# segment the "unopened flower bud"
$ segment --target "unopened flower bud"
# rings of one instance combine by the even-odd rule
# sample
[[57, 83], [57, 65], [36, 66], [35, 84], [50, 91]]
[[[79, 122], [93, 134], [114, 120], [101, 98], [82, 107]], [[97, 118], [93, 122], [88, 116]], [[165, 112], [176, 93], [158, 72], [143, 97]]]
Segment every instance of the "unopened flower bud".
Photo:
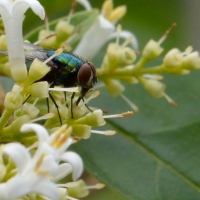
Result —
[[85, 125], [72, 125], [73, 130], [72, 132], [75, 136], [80, 138], [87, 139], [91, 136], [91, 126]]
[[81, 198], [86, 197], [89, 193], [89, 189], [88, 191], [87, 186], [83, 180], [80, 180], [76, 181], [77, 185], [73, 187], [68, 187], [68, 192], [69, 196], [71, 196], [75, 198]]
[[55, 30], [57, 34], [57, 41], [62, 42], [66, 40], [73, 32], [75, 27], [67, 22], [65, 21], [59, 21], [56, 26]]
[[191, 70], [199, 69], [200, 67], [200, 60], [199, 53], [197, 52], [193, 52], [187, 55], [183, 58], [182, 68], [186, 69]]
[[3, 50], [7, 50], [7, 46], [6, 37], [5, 35], [1, 35], [0, 38], [0, 49]]
[[12, 112], [18, 109], [22, 104], [22, 96], [18, 93], [20, 92], [16, 92], [12, 91], [6, 94], [4, 104], [6, 109]]
[[108, 59], [110, 63], [114, 63], [114, 65], [117, 61], [120, 53], [120, 46], [115, 43], [110, 43], [108, 47], [107, 52]]
[[90, 126], [101, 126], [105, 124], [106, 123], [103, 117], [103, 113], [102, 110], [98, 109], [100, 110], [96, 110], [87, 114], [87, 115], [79, 119], [74, 121], [74, 124], [82, 124]]
[[125, 88], [124, 87], [118, 80], [107, 78], [109, 79], [105, 79], [103, 80], [105, 84], [105, 86], [108, 92], [114, 97], [116, 97], [122, 94]]
[[18, 84], [14, 84], [13, 88], [12, 89], [13, 92], [17, 92], [22, 90], [22, 89]]
[[61, 187], [58, 188], [59, 194], [59, 200], [63, 200], [67, 198], [65, 197], [69, 194], [68, 193], [66, 188], [59, 188]]
[[45, 81], [41, 81], [43, 82], [37, 82], [33, 84], [30, 86], [29, 87], [27, 90], [30, 95], [37, 98], [45, 98], [49, 97], [48, 87], [48, 83]]
[[0, 71], [4, 74], [9, 77], [11, 77], [11, 69], [10, 71], [11, 67], [9, 62], [6, 62], [4, 65], [4, 61], [1, 60], [3, 59], [7, 59], [5, 56], [4, 58], [0, 58], [0, 63], [2, 63], [2, 65], [0, 67]]
[[0, 164], [0, 179], [1, 183], [2, 181], [5, 176], [7, 171], [7, 168], [3, 163], [2, 161]]
[[21, 84], [25, 82], [27, 78], [27, 68], [25, 64], [26, 63], [22, 64], [23, 61], [22, 60], [24, 59], [20, 58], [14, 58], [11, 60], [10, 58], [11, 72], [12, 77], [17, 83]]
[[87, 122], [87, 125], [92, 126], [101, 126], [105, 124], [106, 123], [103, 117], [103, 113], [102, 110], [98, 109], [99, 110], [96, 110], [87, 114], [85, 117]]
[[149, 61], [152, 60], [156, 59], [163, 51], [163, 49], [158, 42], [154, 41], [155, 40], [150, 40], [144, 48], [142, 53], [143, 57]]
[[54, 37], [49, 37], [50, 38], [44, 40], [44, 38], [48, 37], [48, 36], [55, 33], [55, 32], [45, 30], [41, 30], [39, 33], [38, 40], [39, 40], [43, 40], [41, 43], [40, 44], [42, 47], [47, 48], [53, 48], [57, 45], [55, 45], [56, 43], [56, 39], [55, 35]]
[[17, 133], [21, 132], [20, 130], [22, 126], [26, 123], [29, 123], [31, 119], [28, 115], [24, 115], [20, 117], [19, 117], [15, 120], [13, 121], [11, 125], [10, 125], [5, 128], [7, 132]]
[[146, 91], [155, 98], [160, 98], [164, 96], [165, 88], [166, 90], [166, 85], [156, 80], [152, 79], [143, 79], [143, 82], [142, 83]]
[[164, 67], [171, 68], [180, 66], [183, 60], [183, 57], [179, 49], [175, 48], [171, 50], [166, 54], [163, 61]]
[[122, 66], [125, 66], [131, 64], [135, 61], [136, 57], [135, 51], [132, 49], [128, 47], [124, 47], [126, 48], [121, 48], [120, 51], [118, 61]]
[[32, 63], [29, 70], [29, 75], [27, 81], [30, 84], [34, 83], [36, 81], [41, 79], [42, 78], [49, 72], [50, 68], [51, 67], [49, 67], [43, 62], [38, 59], [35, 59]]
[[24, 115], [28, 115], [31, 119], [35, 119], [39, 113], [40, 112], [38, 108], [32, 104], [26, 103], [25, 103], [22, 108], [19, 108], [16, 112], [15, 110], [14, 117], [15, 119], [20, 116]]

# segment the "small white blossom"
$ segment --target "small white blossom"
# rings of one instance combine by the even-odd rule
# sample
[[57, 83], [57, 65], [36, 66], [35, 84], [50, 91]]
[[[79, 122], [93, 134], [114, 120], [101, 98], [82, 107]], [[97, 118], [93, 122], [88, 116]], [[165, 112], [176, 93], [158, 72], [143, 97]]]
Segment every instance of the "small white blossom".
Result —
[[[4, 152], [12, 158], [18, 170], [16, 175], [8, 180], [7, 182], [0, 184], [0, 199], [5, 200], [9, 200], [23, 196], [30, 193], [36, 193], [41, 194], [48, 197], [53, 200], [57, 200], [59, 196], [58, 186], [53, 182], [59, 180], [64, 177], [70, 173], [73, 175], [73, 180], [77, 180], [82, 173], [83, 169], [83, 164], [82, 160], [79, 155], [73, 152], [65, 152], [72, 142], [72, 140], [69, 136], [71, 132], [71, 128], [66, 128], [66, 126], [63, 126], [50, 136], [49, 135], [45, 128], [40, 125], [34, 124], [26, 124], [22, 126], [21, 131], [33, 131], [37, 133], [38, 139], [38, 149], [32, 158], [31, 155], [27, 149], [22, 145], [17, 143], [11, 143], [4, 146]], [[60, 160], [67, 162], [59, 165]]]
[[[103, 9], [101, 13], [98, 17], [96, 21], [90, 28], [86, 34], [85, 34], [80, 42], [76, 48], [74, 52], [79, 55], [80, 55], [85, 59], [91, 60], [98, 52], [103, 46], [106, 43], [110, 40], [117, 37], [118, 36], [116, 32], [115, 21], [110, 21], [105, 17], [105, 13]], [[133, 38], [131, 43], [134, 48], [137, 49], [138, 43], [137, 45], [137, 41], [135, 37], [131, 32], [127, 31], [121, 31], [120, 36], [122, 38], [127, 38], [131, 37]], [[119, 11], [120, 13], [126, 11]], [[79, 0], [78, 2], [83, 2]]]
[[12, 178], [5, 183], [0, 183], [0, 199], [7, 200], [17, 198], [32, 192], [40, 193], [53, 199], [58, 199], [58, 193], [57, 186], [52, 182], [47, 179], [48, 175], [57, 170], [58, 166], [54, 159], [52, 155], [48, 155], [43, 153], [35, 156], [31, 159], [31, 155], [28, 151], [23, 145], [15, 143], [11, 143], [4, 147], [4, 152], [8, 155], [13, 159], [18, 170], [18, 173]]
[[24, 81], [26, 79], [27, 75], [27, 71], [25, 63], [24, 48], [23, 44], [22, 29], [22, 25], [24, 17], [24, 14], [29, 7], [33, 10], [35, 14], [40, 16], [40, 18], [44, 20], [45, 14], [44, 10], [40, 3], [36, 0], [0, 0], [0, 13], [2, 17], [5, 29], [6, 36], [7, 40], [9, 59], [11, 67], [11, 72], [13, 77], [16, 82], [20, 83]]

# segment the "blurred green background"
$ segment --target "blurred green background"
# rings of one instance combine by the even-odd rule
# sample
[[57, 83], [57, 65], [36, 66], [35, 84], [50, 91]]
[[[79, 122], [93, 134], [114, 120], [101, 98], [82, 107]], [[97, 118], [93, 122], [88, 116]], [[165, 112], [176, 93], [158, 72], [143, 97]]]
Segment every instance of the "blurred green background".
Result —
[[[189, 140], [187, 136], [184, 141], [179, 144], [175, 143], [174, 132], [181, 130], [180, 135], [185, 129], [179, 128], [188, 124], [191, 129], [187, 129], [189, 134], [191, 130], [196, 130], [195, 133], [196, 140], [199, 141], [199, 129], [198, 124], [193, 124], [194, 120], [199, 122], [200, 87], [200, 71], [195, 71], [188, 75], [179, 77], [167, 75], [163, 81], [167, 86], [167, 93], [178, 103], [178, 107], [175, 108], [168, 104], [165, 99], [154, 99], [147, 94], [140, 85], [127, 86], [125, 94], [139, 106], [140, 112], [133, 117], [125, 119], [108, 121], [109, 128], [117, 129], [118, 135], [112, 138], [98, 136], [94, 136], [88, 141], [84, 141], [74, 148], [82, 155], [87, 170], [99, 179], [110, 186], [86, 198], [92, 200], [97, 200], [101, 199], [108, 200], [113, 199], [117, 200], [136, 199], [189, 199], [200, 199], [199, 192], [195, 193], [192, 183], [200, 184], [199, 180], [193, 181], [195, 176], [199, 176], [198, 167], [199, 161], [189, 161], [189, 157], [195, 158], [198, 151], [199, 153], [198, 145], [193, 153], [188, 154], [194, 145], [194, 141]], [[177, 47], [183, 51], [187, 46], [192, 45], [198, 52], [200, 48], [199, 36], [200, 32], [200, 0], [194, 0], [189, 1], [183, 0], [114, 0], [114, 6], [125, 4], [127, 5], [127, 14], [120, 22], [122, 25], [123, 29], [132, 31], [138, 39], [139, 43], [139, 52], [150, 39], [158, 40], [175, 21], [178, 25], [163, 44], [166, 53], [170, 48]], [[155, 160], [159, 158], [167, 172], [173, 173], [173, 170], [167, 169], [168, 164], [176, 169], [176, 174], [171, 177], [179, 178], [185, 183], [185, 179], [190, 180], [190, 186], [178, 182], [177, 187], [181, 189], [183, 197], [179, 197], [180, 191], [170, 188], [171, 183], [162, 187], [168, 187], [168, 194], [163, 193], [159, 196], [151, 181], [155, 176], [150, 177], [152, 164], [151, 166], [149, 159]], [[68, 0], [40, 0], [41, 4], [44, 5], [49, 20], [55, 19], [68, 14], [71, 2]], [[119, 113], [131, 109], [120, 98], [116, 99], [112, 99], [103, 89], [102, 94], [93, 104], [112, 113]], [[27, 33], [39, 25], [44, 23], [29, 10], [24, 23], [24, 33]], [[181, 155], [189, 156], [181, 160], [177, 165], [176, 161], [179, 155], [173, 157], [177, 151], [174, 146], [181, 148]], [[98, 66], [104, 52], [105, 48], [96, 57], [93, 62]], [[103, 1], [90, 0], [93, 7], [100, 8]], [[183, 167], [191, 163], [187, 169], [194, 170], [194, 175], [188, 174], [184, 175], [186, 169]], [[161, 132], [167, 138], [163, 141], [160, 141]], [[127, 181], [123, 174], [130, 174], [130, 177]], [[76, 10], [82, 10], [81, 6], [77, 4]], [[127, 159], [127, 165], [115, 165], [118, 163], [125, 163]], [[164, 179], [171, 178], [163, 172]], [[146, 143], [146, 136], [148, 141], [153, 139], [151, 144]], [[110, 157], [117, 156], [115, 163]], [[165, 154], [169, 148], [171, 154]], [[164, 132], [169, 129], [173, 132]], [[111, 177], [112, 171], [116, 172]], [[123, 150], [124, 154], [118, 152]], [[177, 183], [174, 179], [172, 183]], [[159, 184], [160, 189], [163, 184]], [[151, 135], [158, 136], [154, 138]], [[146, 155], [139, 154], [142, 152]], [[187, 148], [183, 147], [187, 144]], [[163, 150], [163, 154], [159, 153]], [[183, 174], [182, 179], [180, 175]]]

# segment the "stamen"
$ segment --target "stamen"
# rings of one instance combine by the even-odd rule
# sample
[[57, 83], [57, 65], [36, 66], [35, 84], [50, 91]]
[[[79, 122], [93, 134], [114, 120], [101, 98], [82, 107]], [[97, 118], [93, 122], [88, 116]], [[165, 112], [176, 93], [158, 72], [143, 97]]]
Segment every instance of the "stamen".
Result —
[[35, 142], [30, 146], [27, 148], [29, 151], [33, 149], [38, 147], [39, 144], [37, 140], [36, 142]]
[[80, 184], [77, 182], [67, 182], [69, 183], [61, 184], [57, 184], [58, 187], [68, 188], [72, 187], [76, 187]]
[[65, 92], [63, 91], [68, 92], [75, 92], [75, 93], [79, 92], [78, 87], [64, 88], [60, 88], [56, 87], [54, 88], [48, 88], [49, 91], [60, 91]]
[[72, 140], [73, 138], [73, 143], [75, 143], [81, 140], [81, 138], [77, 137], [73, 137]]
[[69, 200], [78, 200], [78, 199], [68, 196], [65, 197]]
[[124, 47], [128, 46], [132, 41], [133, 39], [133, 37], [130, 37], [126, 39], [121, 46]]
[[[15, 95], [15, 99], [13, 100], [17, 100], [16, 99], [20, 93], [23, 89], [23, 85], [19, 86], [21, 87], [17, 87], [17, 91]], [[13, 89], [15, 87], [14, 85]]]
[[58, 34], [55, 33], [51, 34], [43, 38], [42, 39], [35, 42], [34, 45], [37, 45], [46, 40], [57, 35]]
[[40, 167], [41, 166], [44, 159], [46, 155], [44, 152], [39, 158], [36, 163], [34, 169], [36, 171], [38, 171]]
[[145, 78], [158, 80], [163, 80], [164, 77], [160, 75], [156, 74], [146, 74], [142, 76]]
[[193, 47], [192, 46], [188, 46], [182, 54], [184, 56], [188, 55], [189, 54], [193, 51]]
[[36, 98], [34, 102], [33, 101], [33, 106], [35, 106], [39, 99], [40, 98]]
[[97, 184], [92, 186], [88, 186], [84, 188], [86, 189], [101, 189], [106, 186], [104, 185], [106, 184], [100, 183]]
[[100, 92], [99, 90], [97, 91], [96, 91], [90, 95], [90, 97], [86, 99], [84, 103], [86, 104], [91, 100], [99, 96]]
[[108, 136], [109, 134], [109, 136], [117, 134], [116, 133], [116, 131], [109, 130], [105, 131], [91, 130], [91, 133], [99, 134], [106, 135]]
[[16, 100], [21, 91], [20, 89], [19, 92], [18, 90], [15, 96], [15, 99], [13, 100]]
[[45, 61], [43, 62], [46, 64], [54, 58], [59, 55], [64, 51], [65, 47], [60, 47], [62, 48], [57, 49], [54, 54]]
[[94, 89], [98, 89], [106, 86], [105, 85], [104, 83], [99, 83], [95, 85], [94, 88]]
[[46, 13], [45, 20], [45, 24], [47, 33], [50, 33], [49, 24], [49, 22], [47, 14]]
[[170, 104], [176, 107], [178, 106], [176, 102], [175, 102], [165, 93], [163, 93], [163, 95]]
[[167, 37], [168, 37], [171, 32], [177, 25], [178, 24], [174, 23], [172, 25], [165, 33], [160, 39], [158, 42], [160, 44], [162, 44]]
[[139, 108], [131, 101], [124, 95], [122, 94], [120, 95], [123, 100], [136, 112], [139, 112]]
[[65, 42], [66, 46], [75, 38], [78, 36], [81, 31], [81, 26], [79, 26], [76, 32], [69, 37]]
[[74, 0], [72, 1], [72, 5], [67, 19], [67, 23], [70, 24], [70, 21], [75, 9], [76, 5], [76, 1]]
[[119, 44], [120, 34], [122, 30], [122, 26], [119, 24], [117, 27], [116, 33], [117, 31], [116, 41], [116, 43], [119, 47]]
[[107, 115], [103, 116], [104, 120], [106, 118], [121, 118], [131, 116], [133, 116], [133, 112], [131, 111], [129, 111], [124, 113], [112, 115]]
[[64, 130], [64, 133], [62, 130], [61, 134], [58, 135], [60, 135], [57, 141], [56, 140], [57, 143], [53, 146], [56, 146], [54, 147], [58, 149], [61, 148], [63, 145], [63, 143], [64, 145], [69, 138], [71, 134], [72, 130], [72, 129], [70, 126], [68, 129], [66, 125], [64, 125], [64, 128], [67, 130]]
[[41, 117], [37, 118], [35, 118], [35, 119], [30, 121], [30, 123], [33, 123], [38, 121], [43, 120], [49, 119], [55, 116], [55, 114], [53, 113], [49, 113]]

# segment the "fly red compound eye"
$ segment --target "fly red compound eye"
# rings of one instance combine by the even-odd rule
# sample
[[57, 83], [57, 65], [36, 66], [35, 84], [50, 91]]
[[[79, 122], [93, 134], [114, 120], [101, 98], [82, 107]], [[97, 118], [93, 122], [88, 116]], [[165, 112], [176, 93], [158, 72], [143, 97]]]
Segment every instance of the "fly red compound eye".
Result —
[[84, 63], [80, 68], [78, 73], [78, 77], [77, 75], [78, 82], [80, 86], [88, 88], [93, 87], [93, 86], [96, 81], [94, 83], [94, 77], [96, 77], [96, 71], [93, 65], [94, 64], [88, 63]]

